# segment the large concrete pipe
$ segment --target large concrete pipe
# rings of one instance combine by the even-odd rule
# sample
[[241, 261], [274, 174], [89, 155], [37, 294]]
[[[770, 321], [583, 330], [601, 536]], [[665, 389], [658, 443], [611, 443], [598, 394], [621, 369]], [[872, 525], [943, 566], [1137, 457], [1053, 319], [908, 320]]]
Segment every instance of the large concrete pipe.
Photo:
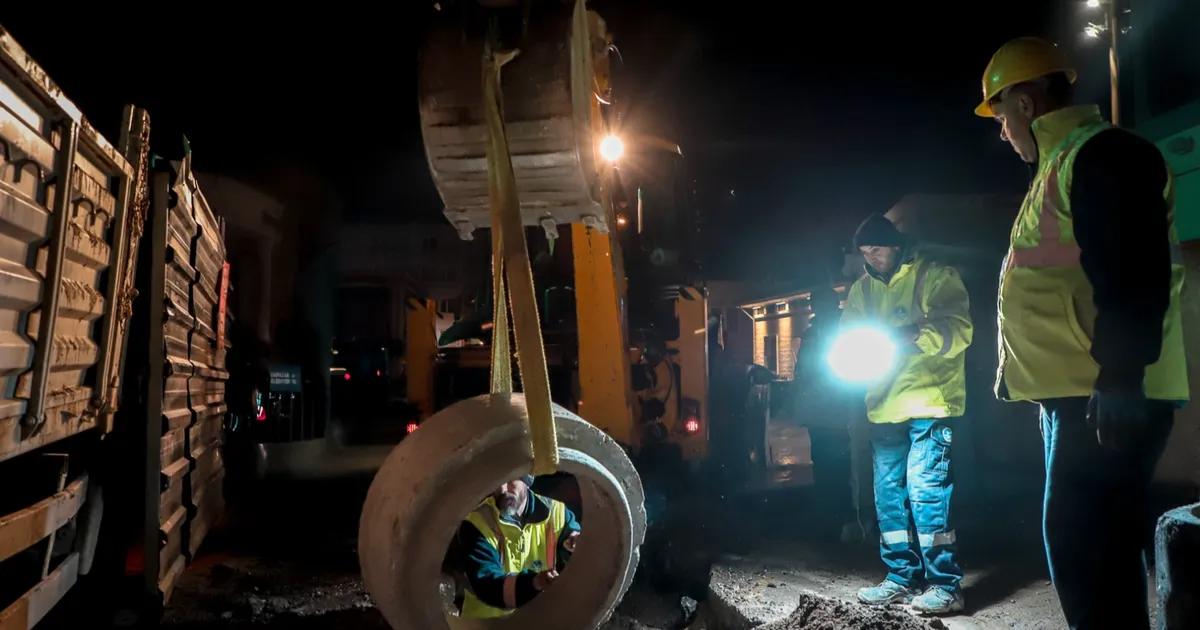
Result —
[[1158, 630], [1191, 630], [1200, 627], [1200, 503], [1169, 511], [1159, 519], [1155, 537], [1157, 612]]
[[541, 595], [505, 618], [480, 621], [445, 616], [439, 594], [440, 571], [446, 549], [465, 516], [501, 483], [529, 473], [533, 463], [523, 394], [493, 394], [462, 401], [436, 414], [396, 448], [378, 471], [365, 500], [359, 531], [359, 556], [366, 588], [394, 630], [465, 630], [484, 628], [499, 630], [588, 630], [606, 620], [632, 581], [645, 533], [646, 521], [641, 480], [622, 448], [607, 435], [561, 406], [553, 405], [562, 471], [577, 477], [583, 501], [582, 531], [575, 554], [559, 579]]

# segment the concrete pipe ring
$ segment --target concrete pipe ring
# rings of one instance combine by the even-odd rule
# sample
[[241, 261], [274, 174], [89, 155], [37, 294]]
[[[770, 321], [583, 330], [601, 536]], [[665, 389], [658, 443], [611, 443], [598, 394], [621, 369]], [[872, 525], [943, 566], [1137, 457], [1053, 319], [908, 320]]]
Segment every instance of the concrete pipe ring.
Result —
[[589, 630], [606, 620], [632, 582], [645, 534], [646, 521], [641, 480], [623, 449], [608, 436], [578, 416], [555, 404], [553, 409], [559, 445], [560, 470], [577, 477], [583, 503], [582, 532], [570, 563], [556, 582], [536, 599], [505, 617], [487, 620], [469, 620], [445, 615], [439, 595], [440, 572], [445, 551], [465, 516], [500, 483], [531, 473], [532, 465], [525, 400], [522, 394], [492, 394], [461, 401], [435, 415], [393, 450], [375, 477], [365, 502], [359, 528], [359, 555], [365, 586], [394, 630], [472, 630], [480, 628], [499, 630]]

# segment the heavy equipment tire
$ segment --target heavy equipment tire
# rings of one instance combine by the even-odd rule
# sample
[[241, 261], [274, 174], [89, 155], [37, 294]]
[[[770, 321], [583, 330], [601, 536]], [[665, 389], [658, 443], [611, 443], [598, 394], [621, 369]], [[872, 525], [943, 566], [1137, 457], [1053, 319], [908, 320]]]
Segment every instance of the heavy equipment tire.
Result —
[[80, 554], [79, 575], [88, 575], [91, 570], [96, 554], [104, 510], [104, 499], [101, 485], [96, 481], [90, 481], [87, 499], [81, 511], [75, 543], [76, 549]]
[[392, 452], [377, 474], [368, 492], [360, 522], [359, 555], [365, 586], [394, 630], [538, 629], [585, 630], [596, 627], [608, 617], [630, 585], [637, 566], [646, 523], [641, 482], [636, 470], [620, 446], [597, 428], [558, 405], [553, 406], [560, 457], [560, 471], [574, 475], [579, 482], [583, 505], [582, 533], [569, 565], [546, 592], [505, 618], [470, 620], [445, 615], [438, 592], [442, 563], [448, 545], [466, 515], [503, 482], [528, 474], [533, 465], [525, 400], [523, 394], [492, 394], [461, 401], [434, 415]]

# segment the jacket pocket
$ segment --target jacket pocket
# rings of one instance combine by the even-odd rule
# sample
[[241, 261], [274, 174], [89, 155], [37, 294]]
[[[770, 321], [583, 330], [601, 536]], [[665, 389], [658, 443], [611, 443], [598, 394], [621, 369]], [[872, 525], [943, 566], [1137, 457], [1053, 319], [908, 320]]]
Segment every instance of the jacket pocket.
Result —
[[1081, 324], [1074, 296], [1067, 294], [1059, 294], [1063, 304], [1065, 313], [1065, 321], [1075, 341], [1078, 343], [1081, 350], [1090, 357], [1090, 350], [1092, 343], [1092, 339]]

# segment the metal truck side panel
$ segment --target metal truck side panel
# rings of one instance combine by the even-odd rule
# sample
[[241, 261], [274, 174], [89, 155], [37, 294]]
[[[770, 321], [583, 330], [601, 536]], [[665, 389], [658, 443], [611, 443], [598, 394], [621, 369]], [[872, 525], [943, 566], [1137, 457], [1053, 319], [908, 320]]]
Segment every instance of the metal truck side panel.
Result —
[[148, 403], [148, 439], [159, 444], [147, 465], [147, 472], [158, 481], [156, 487], [147, 486], [147, 529], [158, 532], [157, 540], [147, 541], [146, 589], [166, 604], [178, 578], [224, 510], [223, 492], [224, 464], [220, 449], [225, 411], [225, 388], [224, 293], [229, 285], [221, 222], [214, 216], [192, 174], [190, 156], [171, 166], [171, 173], [156, 173], [152, 190], [150, 278], [143, 284], [149, 286], [150, 383], [161, 383], [160, 388], [152, 385]]
[[[126, 280], [122, 272], [133, 269], [125, 257], [140, 233], [139, 219], [126, 213], [144, 158], [131, 165], [115, 147], [94, 130], [40, 66], [0, 26], [0, 461], [18, 458], [6, 468], [29, 476], [5, 480], [14, 487], [27, 491], [33, 500], [16, 511], [0, 517], [0, 561], [37, 551], [40, 571], [27, 576], [31, 588], [15, 600], [0, 602], [0, 630], [27, 629], [37, 624], [77, 582], [87, 545], [63, 531], [78, 516], [99, 507], [90, 497], [87, 473], [68, 481], [68, 464], [75, 446], [63, 446], [63, 452], [30, 454], [36, 450], [80, 433], [110, 429], [123, 346], [123, 323], [129, 312], [116, 297]], [[148, 133], [148, 119], [143, 112], [127, 107], [121, 139]], [[51, 476], [37, 473], [43, 463], [50, 463]], [[57, 556], [55, 549], [62, 546], [75, 552]]]
[[187, 518], [184, 496], [191, 464], [187, 457], [186, 438], [192, 417], [188, 404], [188, 382], [195, 372], [189, 357], [189, 338], [196, 321], [189, 311], [189, 292], [197, 274], [190, 262], [190, 253], [197, 230], [186, 193], [173, 173], [155, 173], [151, 190], [152, 206], [150, 239], [153, 247], [150, 286], [150, 332], [161, 334], [161, 342], [152, 338], [149, 347], [151, 367], [150, 383], [161, 383], [161, 388], [150, 386], [152, 390], [147, 419], [148, 440], [160, 446], [147, 453], [150, 461], [147, 465], [149, 475], [156, 483], [147, 485], [148, 531], [157, 531], [157, 537], [147, 537], [146, 559], [156, 558], [157, 562], [146, 567], [146, 575], [165, 603], [183, 567]]
[[193, 377], [188, 381], [188, 403], [192, 418], [187, 435], [187, 449], [192, 465], [185, 498], [189, 514], [187, 556], [193, 558], [208, 532], [224, 512], [223, 480], [225, 470], [220, 446], [225, 412], [225, 385], [230, 375], [225, 369], [225, 301], [228, 279], [223, 223], [215, 216], [190, 170], [190, 159], [185, 159], [182, 166], [186, 173], [179, 173], [190, 189], [192, 216], [198, 230], [190, 255], [196, 274], [189, 296], [190, 311], [195, 324], [190, 336], [189, 357], [194, 369]]
[[107, 271], [113, 263], [113, 249], [124, 250], [125, 229], [109, 229], [119, 215], [123, 223], [133, 169], [117, 150], [85, 121], [79, 111], [2, 27], [0, 27], [0, 386], [0, 461], [97, 427], [108, 407], [103, 400], [106, 388], [97, 386], [96, 377], [106, 373], [116, 354], [100, 347], [114, 318], [112, 293], [117, 283]]

